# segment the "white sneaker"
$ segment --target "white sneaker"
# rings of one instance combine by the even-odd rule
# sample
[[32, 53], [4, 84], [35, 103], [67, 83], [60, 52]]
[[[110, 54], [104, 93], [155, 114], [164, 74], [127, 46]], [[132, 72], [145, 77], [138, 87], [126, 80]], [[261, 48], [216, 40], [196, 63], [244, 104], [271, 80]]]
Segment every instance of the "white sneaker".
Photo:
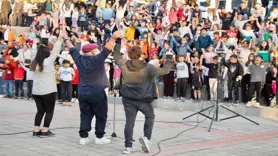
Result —
[[72, 98], [71, 102], [74, 103], [75, 103], [76, 99], [74, 98]]
[[247, 107], [251, 107], [252, 105], [251, 101], [249, 101], [246, 105]]
[[129, 154], [133, 152], [134, 151], [135, 151], [133, 147], [125, 147], [125, 150], [124, 148], [123, 154]]
[[89, 143], [91, 141], [87, 138], [80, 138], [80, 140], [79, 144], [81, 145], [85, 145]]
[[101, 138], [102, 139], [98, 138], [95, 138], [95, 144], [99, 145], [108, 144], [112, 141], [111, 140], [105, 137]]
[[3, 98], [4, 96], [5, 95], [0, 95], [0, 98]]
[[257, 102], [255, 105], [255, 107], [260, 108], [260, 103]]
[[141, 137], [143, 138], [139, 138], [139, 141], [142, 145], [142, 150], [147, 153], [151, 152], [150, 151], [150, 146], [149, 148], [150, 141], [146, 138], [148, 137]]

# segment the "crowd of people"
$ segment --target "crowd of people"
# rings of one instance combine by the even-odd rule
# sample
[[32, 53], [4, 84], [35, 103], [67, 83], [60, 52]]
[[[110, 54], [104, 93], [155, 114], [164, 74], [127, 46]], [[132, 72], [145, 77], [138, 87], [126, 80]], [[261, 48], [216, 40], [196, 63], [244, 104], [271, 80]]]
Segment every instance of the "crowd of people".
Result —
[[[254, 96], [258, 107], [262, 100], [261, 96], [263, 92], [265, 106], [271, 106], [271, 100], [275, 98], [278, 55], [277, 21], [278, 9], [277, 2], [273, 2], [272, 6], [260, 1], [241, 1], [239, 7], [235, 8], [227, 7], [218, 8], [220, 2], [212, 0], [208, 2], [172, 0], [164, 1], [150, 1], [152, 2], [130, 0], [126, 1], [122, 0], [99, 0], [95, 2], [85, 3], [81, 1], [54, 1], [48, 0], [42, 3], [14, 0], [13, 8], [9, 0], [2, 0], [1, 5], [1, 24], [0, 40], [1, 60], [0, 65], [1, 69], [0, 94], [8, 98], [24, 98], [23, 83], [27, 82], [27, 99], [32, 99], [33, 75], [29, 65], [35, 56], [35, 41], [39, 39], [37, 44], [46, 46], [53, 50], [53, 38], [58, 36], [64, 25], [72, 43], [81, 42], [81, 48], [90, 42], [99, 45], [98, 49], [101, 50], [114, 31], [120, 31], [123, 35], [121, 50], [123, 54], [133, 45], [139, 45], [143, 52], [142, 59], [146, 62], [162, 68], [165, 61], [167, 51], [174, 53], [171, 72], [166, 75], [156, 77], [156, 83], [163, 82], [164, 86], [162, 98], [171, 98], [174, 94], [174, 87], [176, 84], [176, 100], [184, 101], [189, 93], [194, 102], [198, 102], [202, 99], [215, 100], [217, 96], [217, 79], [221, 79], [221, 85], [224, 89], [224, 100], [238, 104], [241, 95], [242, 102], [250, 106]], [[69, 52], [69, 48], [64, 45], [55, 62], [55, 68], [58, 92], [58, 100], [64, 105], [71, 105], [73, 101], [78, 102], [78, 70]], [[110, 84], [108, 94], [112, 92], [119, 83], [121, 78], [120, 68], [113, 61], [111, 55], [105, 62], [106, 69]], [[25, 26], [30, 27], [28, 37], [21, 33], [16, 37], [12, 26]], [[223, 58], [220, 67], [218, 65], [219, 56]], [[206, 94], [201, 95], [201, 89], [205, 89]], [[5, 85], [5, 93], [2, 87], [3, 81]], [[216, 52], [220, 50], [221, 54]]]
[[[277, 98], [277, 86], [278, 48], [277, 25], [278, 4], [276, 0], [270, 5], [268, 1], [252, 0], [240, 1], [239, 7], [232, 8], [233, 0], [226, 0], [226, 7], [219, 7], [219, 0], [202, 1], [174, 0], [161, 1], [117, 0], [100, 0], [88, 3], [78, 0], [53, 1], [49, 0], [39, 3], [15, 0], [14, 4], [8, 0], [1, 0], [0, 5], [0, 21], [2, 25], [0, 29], [0, 95], [6, 98], [35, 100], [37, 111], [35, 119], [33, 136], [47, 137], [56, 135], [49, 130], [57, 99], [64, 106], [71, 106], [72, 102], [79, 103], [81, 123], [79, 132], [81, 146], [89, 142], [88, 133], [91, 129], [91, 120], [96, 115], [96, 144], [106, 144], [111, 142], [104, 136], [107, 117], [107, 94], [111, 94], [116, 89], [120, 89], [127, 120], [125, 128], [125, 148], [123, 153], [128, 154], [133, 151], [133, 129], [137, 112], [141, 111], [145, 116], [144, 137], [139, 139], [145, 152], [149, 152], [149, 142], [151, 138], [155, 115], [151, 102], [158, 97], [165, 98], [172, 98], [176, 90], [176, 99], [184, 102], [188, 94], [194, 102], [198, 102], [202, 99], [211, 100], [217, 100], [218, 96], [217, 88], [223, 88], [224, 100], [235, 104], [244, 103], [248, 106], [260, 107], [263, 102], [266, 106], [271, 106]], [[29, 30], [28, 36], [23, 32], [17, 34], [14, 26], [27, 26]], [[27, 93], [25, 96], [23, 86], [26, 81], [27, 87]], [[43, 130], [39, 129], [44, 116]], [[162, 87], [162, 95], [157, 94]], [[202, 89], [206, 94], [200, 94]], [[5, 85], [3, 92], [3, 81]]]

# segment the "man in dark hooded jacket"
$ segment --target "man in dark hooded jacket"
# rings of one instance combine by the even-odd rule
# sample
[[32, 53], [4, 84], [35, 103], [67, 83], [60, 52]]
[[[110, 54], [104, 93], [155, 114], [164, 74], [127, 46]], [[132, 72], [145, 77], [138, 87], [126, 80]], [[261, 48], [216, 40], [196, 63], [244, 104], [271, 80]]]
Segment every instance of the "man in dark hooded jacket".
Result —
[[126, 116], [126, 121], [124, 133], [125, 133], [125, 148], [123, 152], [125, 154], [130, 154], [133, 150], [132, 146], [133, 130], [137, 113], [138, 111], [142, 112], [145, 116], [144, 133], [144, 137], [140, 138], [139, 140], [142, 145], [143, 152], [149, 153], [149, 141], [151, 138], [154, 121], [155, 116], [153, 107], [151, 104], [154, 99], [157, 99], [157, 95], [155, 81], [155, 77], [158, 75], [164, 75], [169, 73], [172, 65], [172, 59], [173, 55], [171, 51], [166, 52], [166, 63], [163, 68], [158, 68], [150, 64], [146, 63], [142, 57], [142, 52], [140, 46], [134, 46], [128, 49], [127, 55], [128, 53], [129, 60], [125, 59], [128, 57], [123, 58], [120, 53], [121, 44], [115, 44], [113, 55], [115, 59], [115, 63], [120, 67], [123, 76], [122, 83], [120, 90], [122, 96], [122, 100]]

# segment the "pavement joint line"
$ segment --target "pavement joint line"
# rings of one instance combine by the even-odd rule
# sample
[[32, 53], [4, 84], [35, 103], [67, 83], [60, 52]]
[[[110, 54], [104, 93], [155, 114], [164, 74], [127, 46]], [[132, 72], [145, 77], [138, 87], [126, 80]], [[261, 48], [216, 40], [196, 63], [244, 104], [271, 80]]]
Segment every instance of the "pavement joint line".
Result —
[[164, 151], [162, 155], [175, 154], [181, 154], [176, 152], [179, 150], [183, 152], [182, 153], [190, 152], [202, 149], [206, 149], [223, 147], [231, 145], [243, 144], [244, 143], [250, 142], [267, 140], [273, 138], [277, 138], [278, 136], [278, 131], [271, 131], [273, 132], [260, 133], [252, 134], [248, 134], [240, 136], [234, 137], [230, 137], [219, 139], [210, 140], [206, 141], [198, 142], [186, 144], [178, 145], [162, 149]]
[[[222, 130], [216, 129], [212, 128], [212, 132], [216, 134], [219, 134], [229, 136], [236, 136], [245, 135], [242, 133], [233, 132]], [[189, 128], [193, 126], [191, 125], [190, 125], [179, 123], [169, 123], [158, 121], [160, 122], [156, 122], [156, 124], [168, 126], [181, 127]], [[4, 114], [0, 115], [0, 117], [6, 118], [6, 117], [10, 118], [26, 116], [33, 116], [36, 114], [34, 113], [22, 113], [20, 114]], [[80, 112], [79, 109], [78, 110], [64, 111], [55, 112], [56, 115], [62, 115], [67, 114], [78, 113]], [[203, 131], [207, 131], [207, 128], [203, 127], [197, 127], [196, 130]], [[117, 117], [122, 116], [120, 117], [125, 117], [121, 114], [116, 114]], [[109, 113], [107, 114], [109, 115], [113, 115], [113, 112]], [[123, 120], [124, 118], [120, 119], [117, 120]], [[137, 118], [137, 120], [140, 120], [140, 118]], [[145, 118], [141, 118], [142, 121]]]

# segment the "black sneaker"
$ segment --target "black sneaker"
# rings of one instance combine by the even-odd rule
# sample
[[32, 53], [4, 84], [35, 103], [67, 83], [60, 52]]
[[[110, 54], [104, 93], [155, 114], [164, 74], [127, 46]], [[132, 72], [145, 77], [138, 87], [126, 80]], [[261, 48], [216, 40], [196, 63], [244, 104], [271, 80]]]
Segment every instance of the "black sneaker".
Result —
[[53, 134], [49, 129], [47, 132], [41, 132], [40, 137], [50, 137], [55, 136], [54, 132]]
[[41, 133], [41, 131], [37, 132], [33, 132], [33, 137], [40, 137]]

